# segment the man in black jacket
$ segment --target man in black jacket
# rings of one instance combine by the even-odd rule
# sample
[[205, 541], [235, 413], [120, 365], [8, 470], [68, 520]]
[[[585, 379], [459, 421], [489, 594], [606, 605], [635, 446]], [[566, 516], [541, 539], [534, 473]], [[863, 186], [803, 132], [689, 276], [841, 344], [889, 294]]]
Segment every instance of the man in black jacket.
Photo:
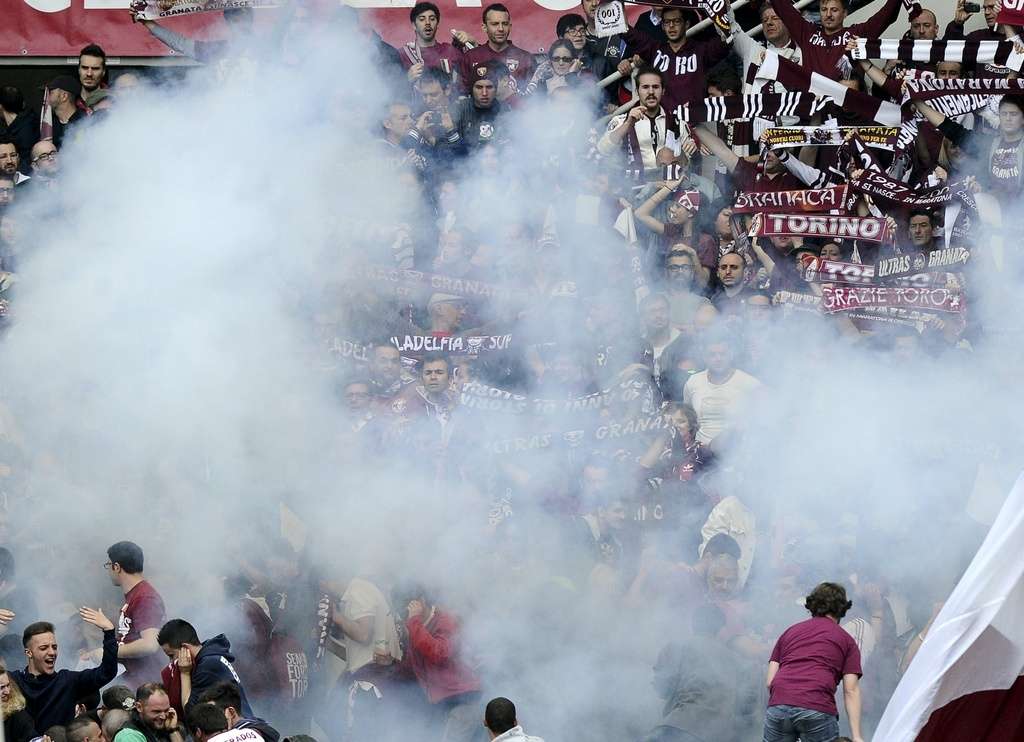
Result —
[[97, 692], [115, 677], [117, 670], [117, 645], [112, 622], [99, 610], [84, 607], [79, 610], [81, 619], [103, 630], [103, 652], [100, 667], [81, 671], [56, 670], [58, 650], [54, 627], [50, 622], [31, 623], [23, 632], [23, 644], [28, 663], [26, 669], [10, 673], [25, 697], [28, 711], [34, 720], [37, 734], [41, 735], [51, 726], [68, 724], [75, 716], [76, 700]]
[[237, 685], [241, 696], [240, 713], [247, 718], [253, 716], [240, 679], [233, 665], [234, 657], [231, 653], [229, 640], [222, 633], [201, 643], [194, 627], [183, 619], [172, 619], [164, 624], [158, 635], [157, 640], [165, 654], [171, 659], [177, 672], [170, 673], [172, 682], [181, 682], [181, 703], [187, 715], [202, 693], [223, 680]]

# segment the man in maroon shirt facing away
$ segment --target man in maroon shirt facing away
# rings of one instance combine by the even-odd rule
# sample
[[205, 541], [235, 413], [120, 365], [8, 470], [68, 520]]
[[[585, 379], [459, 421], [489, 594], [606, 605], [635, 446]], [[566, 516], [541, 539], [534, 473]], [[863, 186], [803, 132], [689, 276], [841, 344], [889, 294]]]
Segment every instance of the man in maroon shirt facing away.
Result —
[[515, 89], [525, 88], [531, 79], [535, 65], [533, 55], [511, 43], [509, 37], [512, 23], [510, 12], [504, 4], [494, 3], [487, 6], [483, 12], [483, 27], [488, 39], [486, 44], [473, 48], [464, 54], [463, 58], [461, 78], [465, 94], [469, 94], [474, 80], [479, 79], [472, 72], [477, 65], [487, 66], [489, 62], [498, 61], [507, 66], [511, 74]]
[[818, 585], [806, 599], [805, 606], [811, 613], [811, 618], [788, 628], [777, 641], [770, 658], [766, 680], [770, 693], [762, 742], [833, 742], [839, 737], [838, 714], [834, 698], [839, 679], [843, 682], [845, 707], [854, 742], [863, 742], [860, 728], [861, 706], [859, 679], [862, 674], [860, 652], [852, 637], [837, 624], [852, 606], [842, 585], [826, 582]]
[[836, 79], [848, 79], [854, 69], [845, 55], [845, 46], [851, 37], [878, 38], [898, 17], [903, 0], [887, 0], [867, 21], [847, 27], [843, 26], [848, 12], [848, 0], [822, 0], [819, 6], [821, 22], [816, 24], [805, 19], [799, 10], [793, 7], [792, 0], [779, 0], [771, 5], [791, 35], [792, 41], [801, 49], [803, 68]]
[[125, 674], [118, 679], [119, 683], [134, 688], [148, 682], [159, 682], [165, 660], [157, 640], [158, 633], [165, 620], [165, 610], [161, 596], [143, 576], [144, 557], [142, 548], [129, 540], [112, 544], [107, 550], [108, 560], [104, 566], [109, 571], [112, 583], [122, 589], [125, 599], [116, 626], [116, 636], [118, 643], [118, 662], [125, 667]]

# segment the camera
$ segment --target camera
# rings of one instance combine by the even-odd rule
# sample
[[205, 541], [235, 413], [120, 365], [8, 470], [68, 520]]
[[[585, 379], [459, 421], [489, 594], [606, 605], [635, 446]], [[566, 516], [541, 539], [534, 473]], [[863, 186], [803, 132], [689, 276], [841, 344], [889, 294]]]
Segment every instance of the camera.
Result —
[[976, 3], [971, 3], [969, 2], [964, 4], [964, 12], [971, 14], [977, 13], [981, 11], [981, 6]]

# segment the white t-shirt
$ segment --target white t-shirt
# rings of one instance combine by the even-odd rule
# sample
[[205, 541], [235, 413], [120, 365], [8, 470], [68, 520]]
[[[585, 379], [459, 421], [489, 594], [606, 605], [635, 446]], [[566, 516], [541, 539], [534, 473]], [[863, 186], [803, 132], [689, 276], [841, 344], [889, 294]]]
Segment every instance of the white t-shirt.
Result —
[[691, 376], [684, 386], [683, 400], [695, 410], [698, 420], [697, 441], [704, 444], [708, 443], [724, 430], [732, 426], [741, 413], [746, 396], [762, 385], [756, 378], [736, 368], [726, 382], [719, 384], [710, 383], [706, 370]]
[[379, 643], [388, 650], [392, 657], [397, 661], [402, 655], [391, 609], [383, 593], [371, 582], [359, 577], [352, 579], [341, 600], [341, 609], [344, 616], [353, 621], [368, 617], [372, 617], [372, 634], [368, 643], [361, 643], [345, 634], [344, 641], [346, 653], [347, 672], [352, 673], [373, 661], [374, 649]]

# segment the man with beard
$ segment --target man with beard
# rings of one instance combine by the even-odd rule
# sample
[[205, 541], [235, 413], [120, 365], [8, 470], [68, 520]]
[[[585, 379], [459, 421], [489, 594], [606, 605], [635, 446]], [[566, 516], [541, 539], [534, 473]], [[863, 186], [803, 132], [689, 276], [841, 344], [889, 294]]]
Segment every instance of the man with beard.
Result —
[[54, 186], [60, 170], [58, 155], [58, 148], [51, 140], [41, 140], [32, 146], [30, 163], [32, 172], [32, 190], [40, 188], [49, 188]]
[[670, 320], [673, 328], [692, 334], [694, 316], [699, 308], [710, 303], [707, 298], [697, 292], [707, 280], [707, 270], [703, 268], [693, 248], [683, 243], [675, 243], [671, 248], [666, 258], [665, 265], [666, 293], [670, 307]]
[[662, 73], [648, 66], [637, 73], [636, 84], [640, 103], [627, 113], [615, 116], [609, 122], [607, 130], [598, 142], [597, 149], [602, 156], [609, 157], [619, 150], [625, 151], [626, 165], [628, 172], [656, 177], [660, 174], [661, 166], [675, 156], [680, 130], [678, 122], [674, 114], [662, 107], [662, 98], [664, 93]]
[[509, 39], [512, 24], [510, 12], [504, 4], [492, 3], [485, 8], [482, 15], [483, 23], [482, 27], [488, 38], [487, 43], [469, 50], [463, 57], [461, 75], [465, 92], [469, 94], [474, 83], [480, 77], [473, 71], [480, 67], [488, 68], [498, 63], [503, 65], [510, 71], [515, 89], [523, 89], [532, 78], [535, 65], [533, 55], [511, 43]]
[[104, 637], [101, 663], [99, 667], [82, 671], [56, 670], [58, 648], [54, 626], [48, 622], [31, 623], [24, 631], [22, 638], [25, 656], [28, 660], [26, 669], [9, 673], [18, 685], [26, 699], [26, 708], [35, 722], [37, 733], [41, 735], [52, 726], [66, 724], [74, 718], [77, 700], [97, 692], [115, 677], [117, 670], [117, 646], [113, 623], [101, 611], [85, 607], [79, 610], [80, 617], [86, 622], [101, 629]]
[[5, 138], [0, 138], [0, 176], [13, 179], [16, 186], [28, 180], [29, 177], [20, 172], [20, 157], [15, 144], [12, 140]]
[[[462, 63], [463, 53], [451, 44], [437, 41], [436, 36], [440, 24], [441, 14], [437, 5], [432, 2], [418, 2], [411, 10], [409, 15], [415, 37], [413, 41], [406, 44], [399, 49], [401, 62], [406, 71], [409, 82], [416, 83], [427, 69], [440, 69], [450, 79], [454, 71], [457, 71]], [[465, 34], [459, 34], [467, 38]]]
[[106, 75], [106, 55], [103, 49], [95, 44], [90, 44], [82, 49], [79, 56], [78, 75], [81, 88], [76, 106], [89, 112], [85, 102], [89, 95], [103, 86]]
[[130, 720], [115, 737], [115, 742], [184, 742], [185, 735], [178, 722], [177, 713], [171, 705], [166, 689], [159, 683], [145, 683], [137, 689], [135, 707], [130, 713]]
[[719, 258], [716, 274], [717, 281], [710, 298], [711, 304], [723, 314], [739, 314], [746, 300], [752, 291], [748, 285], [748, 279], [750, 274], [745, 257], [737, 252], [727, 252]]

